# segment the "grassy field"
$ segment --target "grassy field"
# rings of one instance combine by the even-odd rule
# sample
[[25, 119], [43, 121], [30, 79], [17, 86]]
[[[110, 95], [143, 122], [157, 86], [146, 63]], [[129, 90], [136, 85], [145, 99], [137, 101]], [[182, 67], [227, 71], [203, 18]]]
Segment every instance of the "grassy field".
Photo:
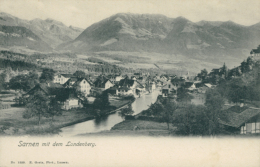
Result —
[[[42, 117], [40, 126], [38, 126], [38, 117], [36, 117], [28, 119], [24, 119], [23, 117], [23, 113], [26, 109], [25, 108], [17, 107], [10, 107], [12, 108], [0, 110], [0, 128], [5, 128], [1, 130], [0, 129], [0, 134], [9, 135], [22, 135], [31, 134], [29, 135], [41, 134], [58, 133], [59, 131], [58, 129], [65, 126], [70, 125], [81, 122], [91, 119], [95, 119], [94, 118], [91, 111], [87, 109], [72, 109], [68, 111], [64, 110], [61, 116], [55, 116], [52, 122], [52, 118], [48, 118]], [[116, 107], [114, 108], [118, 108], [130, 102], [129, 100], [114, 100], [116, 101], [111, 101], [110, 105]]]
[[62, 115], [60, 116], [55, 116], [53, 122], [52, 122], [51, 118], [47, 118], [43, 117], [41, 119], [41, 124], [42, 125], [38, 126], [38, 118], [34, 117], [35, 118], [25, 119], [23, 117], [23, 113], [25, 110], [25, 108], [17, 108], [13, 107], [9, 109], [0, 110], [0, 127], [5, 127], [9, 129], [5, 130], [4, 129], [4, 133], [9, 135], [13, 135], [17, 134], [18, 135], [28, 134], [47, 133], [58, 128], [70, 123], [77, 122], [92, 117], [87, 111], [83, 110], [76, 110], [64, 111]]

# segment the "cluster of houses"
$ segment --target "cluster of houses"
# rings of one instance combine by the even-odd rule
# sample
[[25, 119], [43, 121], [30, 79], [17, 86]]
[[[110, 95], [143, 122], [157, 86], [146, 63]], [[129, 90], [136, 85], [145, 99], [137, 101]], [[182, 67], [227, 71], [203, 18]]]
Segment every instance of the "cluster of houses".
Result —
[[[203, 83], [200, 81], [189, 81], [182, 77], [178, 77], [173, 75], [165, 75], [157, 76], [143, 75], [140, 73], [136, 73], [132, 76], [123, 75], [101, 75], [94, 79], [90, 78], [78, 78], [70, 74], [59, 74], [55, 75], [53, 82], [47, 83], [41, 83], [37, 85], [27, 93], [28, 96], [39, 90], [51, 97], [55, 97], [62, 105], [62, 109], [68, 110], [72, 108], [77, 108], [82, 107], [82, 98], [79, 93], [88, 99], [89, 103], [93, 102], [98, 95], [105, 91], [114, 96], [126, 96], [133, 95], [138, 97], [148, 92], [154, 91], [157, 87], [161, 88], [162, 97], [177, 97], [177, 90], [181, 87], [185, 89], [189, 92], [194, 92], [205, 93], [207, 89], [214, 88], [215, 85], [208, 83]], [[227, 109], [228, 117], [229, 119], [219, 121], [228, 131], [235, 132], [239, 130], [241, 134], [260, 134], [260, 109], [245, 107], [236, 108], [236, 106]]]
[[140, 74], [132, 76], [112, 75], [100, 75], [94, 80], [91, 78], [87, 78], [77, 77], [71, 74], [56, 74], [52, 82], [46, 83], [41, 83], [37, 85], [33, 88], [26, 94], [28, 97], [36, 91], [40, 91], [48, 96], [52, 96], [56, 98], [62, 104], [62, 108], [68, 110], [68, 109], [82, 107], [82, 103], [83, 97], [87, 98], [90, 103], [94, 102], [95, 98], [103, 92], [106, 91], [110, 94], [116, 96], [128, 96], [132, 95], [136, 97], [139, 97], [148, 91], [151, 92], [156, 88], [156, 84], [151, 78], [145, 77], [141, 77]]
[[206, 93], [206, 89], [214, 88], [216, 86], [209, 83], [203, 83], [200, 81], [192, 81], [186, 80], [186, 79], [182, 77], [178, 78], [175, 75], [174, 77], [170, 77], [164, 81], [167, 81], [163, 83], [162, 90], [162, 97], [177, 97], [177, 92], [178, 88], [182, 88], [181, 87], [187, 90], [188, 92], [193, 93], [195, 92], [200, 93]]

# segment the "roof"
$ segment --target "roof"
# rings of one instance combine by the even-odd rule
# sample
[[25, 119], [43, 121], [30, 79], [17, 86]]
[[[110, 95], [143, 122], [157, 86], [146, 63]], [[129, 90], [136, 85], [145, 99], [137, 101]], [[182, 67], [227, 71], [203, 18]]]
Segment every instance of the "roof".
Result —
[[53, 89], [63, 88], [62, 85], [54, 83], [50, 82], [52, 83], [40, 83], [36, 85], [34, 86], [36, 87], [34, 87], [25, 94], [32, 94], [35, 89], [40, 89], [44, 91], [44, 93], [48, 94], [49, 95], [53, 94]]
[[212, 87], [212, 85], [208, 83], [205, 83], [204, 85], [210, 88]]
[[260, 46], [256, 49], [252, 49], [250, 53], [250, 54], [259, 53], [260, 53]]
[[120, 80], [118, 85], [121, 87], [127, 86], [125, 87], [130, 87], [134, 85], [135, 80], [130, 79], [126, 78], [121, 80]]
[[81, 81], [85, 79], [91, 86], [91, 83], [88, 79], [84, 78], [78, 78], [77, 81], [72, 85], [79, 85], [77, 84], [81, 83]]
[[95, 87], [101, 88], [105, 88], [105, 85], [108, 81], [111, 82], [109, 79], [104, 76], [99, 76], [94, 83]]
[[76, 86], [84, 79], [91, 85], [92, 85], [90, 81], [88, 79], [84, 78], [80, 78], [74, 77], [71, 78], [62, 85], [66, 87], [67, 86], [71, 86], [75, 87]]
[[219, 121], [221, 124], [229, 126], [238, 128], [239, 127], [248, 121], [252, 118], [258, 115], [259, 113], [260, 115], [260, 109], [254, 108], [249, 108], [241, 112], [237, 112], [231, 111], [229, 108], [227, 111], [227, 120], [219, 120]]
[[59, 74], [67, 78], [70, 78], [74, 76], [71, 74]]
[[195, 83], [191, 82], [185, 82], [184, 86], [185, 88], [189, 88]]
[[111, 74], [106, 77], [110, 79], [115, 79], [117, 77], [123, 77], [121, 75]]
[[62, 87], [60, 84], [48, 83], [50, 84], [44, 83], [40, 83], [38, 84], [27, 93], [27, 94], [31, 95], [33, 94], [35, 90], [42, 90], [45, 94], [49, 96], [49, 95], [53, 95], [56, 96], [57, 100], [60, 101], [64, 101], [69, 98], [69, 97], [74, 96], [74, 90]]

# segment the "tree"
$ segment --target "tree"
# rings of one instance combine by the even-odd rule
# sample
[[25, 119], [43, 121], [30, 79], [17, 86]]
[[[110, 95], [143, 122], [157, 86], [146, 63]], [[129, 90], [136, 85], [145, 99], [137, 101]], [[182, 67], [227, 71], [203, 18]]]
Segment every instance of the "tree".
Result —
[[54, 119], [54, 116], [58, 116], [62, 115], [61, 105], [57, 100], [57, 99], [53, 97], [50, 99], [49, 106], [48, 111], [47, 111], [49, 115], [52, 119], [52, 123]]
[[200, 75], [202, 80], [205, 80], [208, 74], [208, 71], [205, 69], [201, 70], [201, 71]]
[[118, 113], [120, 117], [121, 116], [123, 118], [125, 118], [125, 116], [130, 115], [131, 115], [135, 112], [132, 110], [132, 106], [130, 103], [127, 108], [120, 109], [122, 110]]
[[93, 105], [94, 109], [96, 109], [95, 115], [99, 117], [105, 115], [110, 106], [109, 97], [108, 98], [108, 93], [104, 92], [97, 98], [96, 98], [94, 102], [93, 101]]
[[85, 72], [81, 71], [76, 71], [73, 75], [79, 78], [85, 78], [86, 76]]
[[27, 91], [34, 87], [38, 82], [38, 74], [31, 72], [27, 75], [28, 74], [23, 75], [19, 75], [15, 77], [12, 78], [9, 82], [9, 88], [16, 90], [20, 90]]
[[44, 68], [40, 77], [40, 81], [43, 82], [48, 82], [53, 80], [54, 78], [55, 71], [52, 69], [45, 68], [45, 70]]
[[166, 123], [167, 125], [168, 131], [169, 129], [169, 124], [171, 123], [173, 119], [173, 115], [174, 113], [179, 107], [176, 103], [169, 98], [165, 98], [167, 99], [160, 99], [162, 100], [156, 102], [149, 107], [150, 112], [149, 114], [158, 118], [159, 118], [159, 120]]
[[191, 99], [195, 98], [190, 94], [188, 92], [185, 88], [181, 87], [179, 89], [178, 87], [177, 94], [177, 101], [181, 102], [180, 101], [186, 102], [186, 104], [191, 101]]
[[46, 117], [46, 118], [50, 117], [49, 110], [49, 100], [47, 96], [43, 93], [40, 91], [38, 91], [34, 93], [34, 94], [30, 96], [27, 104], [26, 105], [27, 110], [23, 113], [23, 118], [28, 119], [34, 117], [38, 117], [38, 125], [40, 126], [41, 119], [42, 117]]
[[225, 80], [228, 76], [228, 69], [226, 65], [225, 66], [225, 62], [221, 69], [220, 74], [224, 76], [224, 78]]
[[227, 119], [226, 114], [224, 110], [222, 110], [224, 103], [223, 97], [215, 90], [213, 89], [209, 89], [206, 93], [206, 99], [205, 103], [206, 109], [205, 115], [208, 121], [208, 134], [211, 135], [215, 135], [215, 134], [220, 132], [221, 129], [219, 125], [219, 119]]
[[17, 76], [12, 78], [9, 82], [9, 88], [16, 90], [21, 90], [19, 91], [23, 90], [25, 91], [30, 89], [30, 87], [28, 83], [29, 83], [28, 76], [26, 75], [19, 75]]
[[173, 125], [177, 127], [177, 134], [186, 135], [204, 135], [208, 134], [208, 122], [206, 117], [204, 113], [206, 109], [205, 106], [197, 106], [193, 104], [192, 104], [182, 108], [181, 112], [178, 112], [174, 118]]
[[5, 73], [1, 73], [0, 76], [0, 90], [4, 89], [6, 85], [5, 86], [5, 82], [6, 74]]
[[80, 91], [76, 91], [77, 98], [78, 96], [81, 100], [81, 104], [82, 102], [83, 107], [88, 107], [89, 106], [89, 102], [87, 98], [84, 93]]

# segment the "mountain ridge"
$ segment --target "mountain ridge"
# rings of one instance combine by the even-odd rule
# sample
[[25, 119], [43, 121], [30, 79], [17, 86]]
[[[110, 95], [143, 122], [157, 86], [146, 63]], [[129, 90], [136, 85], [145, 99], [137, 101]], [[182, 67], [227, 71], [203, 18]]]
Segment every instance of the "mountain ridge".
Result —
[[83, 30], [83, 29], [77, 27], [73, 28], [71, 28], [67, 26], [63, 23], [59, 21], [49, 18], [48, 18], [44, 20], [38, 18], [31, 20], [25, 20], [11, 15], [7, 13], [1, 12], [0, 15], [0, 25], [13, 26], [17, 26], [24, 27], [30, 30], [35, 34], [40, 37], [43, 41], [47, 43], [53, 48], [54, 48], [62, 43], [70, 41], [75, 39]]
[[73, 41], [66, 43], [64, 43], [57, 47], [59, 51], [61, 49], [70, 50], [76, 52], [90, 52], [110, 50], [115, 51], [143, 51], [165, 53], [174, 54], [193, 55], [197, 56], [201, 55], [216, 56], [225, 55], [234, 56], [243, 50], [250, 50], [252, 46], [256, 46], [260, 43], [260, 39], [256, 38], [260, 35], [260, 28], [258, 31], [258, 24], [247, 26], [241, 25], [231, 21], [207, 21], [203, 20], [199, 22], [193, 22], [183, 17], [171, 18], [163, 15], [149, 14], [118, 13], [91, 25], [87, 28]]

